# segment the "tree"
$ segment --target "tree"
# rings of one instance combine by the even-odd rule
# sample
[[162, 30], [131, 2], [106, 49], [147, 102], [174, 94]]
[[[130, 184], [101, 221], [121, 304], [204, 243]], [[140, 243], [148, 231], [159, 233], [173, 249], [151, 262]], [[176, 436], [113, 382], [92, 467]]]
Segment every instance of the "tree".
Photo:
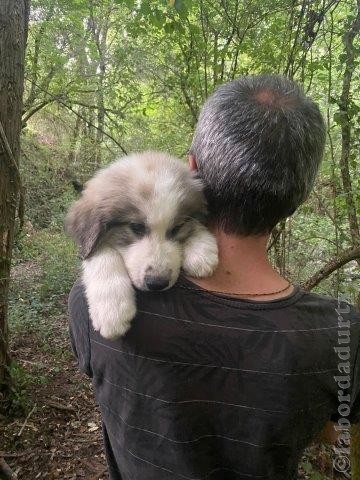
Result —
[[7, 319], [9, 284], [10, 278], [10, 268], [15, 227], [16, 212], [22, 217], [22, 190], [18, 162], [20, 150], [20, 140], [24, 70], [24, 61], [29, 13], [29, 0], [1, 0], [0, 5], [0, 17], [1, 21], [0, 36], [0, 177], [0, 396], [1, 406], [6, 398], [10, 383], [9, 372], [8, 334]]

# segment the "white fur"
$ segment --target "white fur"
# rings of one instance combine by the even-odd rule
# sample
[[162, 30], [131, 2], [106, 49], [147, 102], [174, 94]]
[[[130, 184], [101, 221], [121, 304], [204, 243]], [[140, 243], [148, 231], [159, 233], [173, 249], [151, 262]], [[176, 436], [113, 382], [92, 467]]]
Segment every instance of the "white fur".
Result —
[[135, 294], [122, 257], [112, 248], [106, 248], [83, 261], [83, 280], [89, 307], [89, 311], [92, 321], [94, 329], [99, 331], [102, 336], [106, 338], [114, 338], [122, 335], [126, 333], [130, 326], [130, 322], [136, 313]]
[[98, 252], [83, 262], [83, 277], [90, 313], [94, 328], [105, 338], [112, 339], [124, 335], [130, 327], [130, 322], [136, 313], [135, 294], [132, 284], [141, 289], [145, 289], [143, 284], [146, 267], [153, 265], [154, 273], [160, 276], [171, 268], [172, 273], [168, 289], [175, 284], [182, 267], [187, 275], [194, 277], [203, 277], [210, 276], [218, 265], [218, 251], [215, 237], [201, 224], [197, 222], [194, 232], [185, 242], [182, 247], [177, 243], [164, 240], [157, 235], [146, 237], [126, 248], [116, 250], [111, 248], [107, 248]]
[[182, 264], [185, 273], [192, 277], [209, 277], [214, 271], [218, 264], [218, 246], [215, 238], [202, 224], [198, 223], [195, 232], [186, 241], [184, 247], [184, 254]]
[[[146, 291], [146, 276], [149, 271], [157, 278], [166, 277], [169, 283], [166, 288], [173, 286], [177, 279], [182, 267], [187, 275], [195, 277], [203, 277], [210, 276], [218, 265], [218, 252], [215, 238], [200, 222], [188, 214], [189, 206], [184, 207], [184, 200], [191, 203], [192, 209], [204, 214], [205, 203], [200, 182], [194, 178], [181, 162], [165, 154], [154, 152], [148, 152], [127, 157], [98, 172], [88, 184], [82, 196], [74, 205], [68, 216], [68, 230], [77, 240], [81, 247], [96, 229], [96, 223], [104, 212], [114, 212], [115, 218], [117, 209], [124, 205], [136, 205], [140, 221], [146, 223], [147, 233], [129, 244], [120, 242], [122, 224], [109, 230], [83, 262], [83, 281], [93, 326], [103, 337], [111, 339], [124, 335], [130, 327], [131, 321], [136, 314], [135, 294], [134, 287]], [[182, 239], [170, 239], [168, 233], [174, 225], [175, 220], [181, 223], [186, 221]], [[137, 221], [137, 216], [132, 221]]]
[[159, 276], [165, 275], [171, 271], [168, 289], [174, 285], [179, 276], [183, 254], [183, 250], [179, 243], [168, 241], [154, 231], [149, 236], [142, 239], [124, 249], [119, 249], [123, 258], [129, 275], [133, 284], [139, 289], [146, 290], [144, 283], [145, 273], [148, 267], [152, 267], [154, 275]]

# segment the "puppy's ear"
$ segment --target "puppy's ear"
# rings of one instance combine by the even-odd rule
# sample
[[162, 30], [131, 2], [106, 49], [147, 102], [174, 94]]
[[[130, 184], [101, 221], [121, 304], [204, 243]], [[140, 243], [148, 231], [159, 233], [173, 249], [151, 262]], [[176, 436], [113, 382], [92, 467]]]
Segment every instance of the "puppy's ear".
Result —
[[104, 230], [104, 225], [100, 211], [87, 199], [82, 197], [73, 204], [68, 213], [65, 220], [65, 230], [75, 241], [79, 247], [82, 255], [84, 259], [90, 256], [93, 252]]
[[190, 212], [190, 216], [197, 220], [201, 223], [205, 223], [208, 213], [206, 197], [205, 193], [206, 187], [198, 172], [192, 172], [191, 178], [185, 201], [188, 211]]

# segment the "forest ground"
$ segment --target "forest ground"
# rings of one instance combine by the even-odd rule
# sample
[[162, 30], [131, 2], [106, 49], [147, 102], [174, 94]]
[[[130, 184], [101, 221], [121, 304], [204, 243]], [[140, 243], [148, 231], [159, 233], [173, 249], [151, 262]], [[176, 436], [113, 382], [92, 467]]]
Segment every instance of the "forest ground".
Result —
[[[46, 323], [39, 322], [38, 327], [32, 325], [28, 332], [17, 330], [12, 337], [11, 346], [11, 355], [18, 365], [15, 375], [19, 383], [13, 393], [15, 398], [15, 408], [24, 408], [24, 414], [7, 420], [3, 419], [5, 438], [3, 449], [5, 453], [5, 460], [18, 475], [19, 480], [48, 479], [74, 479], [98, 480], [107, 478], [105, 458], [102, 449], [100, 416], [91, 391], [91, 382], [77, 370], [76, 363], [71, 351], [68, 334], [66, 310], [66, 294], [57, 300], [63, 305], [63, 314], [57, 315], [47, 314]], [[21, 274], [23, 281], [26, 275], [29, 282], [35, 280], [39, 269], [34, 261], [15, 267], [15, 275]]]
[[[0, 430], [4, 432], [4, 440], [0, 443], [0, 448], [8, 464], [21, 480], [48, 479], [70, 479], [103, 480], [107, 478], [105, 458], [102, 447], [100, 416], [98, 408], [93, 397], [90, 380], [78, 371], [75, 359], [71, 351], [68, 333], [67, 310], [67, 294], [76, 273], [76, 264], [73, 257], [73, 250], [67, 249], [63, 235], [33, 234], [23, 244], [16, 256], [22, 258], [14, 265], [10, 307], [11, 351], [15, 384], [12, 394], [13, 411], [10, 417], [0, 417]], [[330, 449], [323, 446], [313, 446], [305, 454], [299, 472], [299, 479], [326, 480], [334, 477], [329, 453]], [[26, 250], [31, 243], [31, 250]]]

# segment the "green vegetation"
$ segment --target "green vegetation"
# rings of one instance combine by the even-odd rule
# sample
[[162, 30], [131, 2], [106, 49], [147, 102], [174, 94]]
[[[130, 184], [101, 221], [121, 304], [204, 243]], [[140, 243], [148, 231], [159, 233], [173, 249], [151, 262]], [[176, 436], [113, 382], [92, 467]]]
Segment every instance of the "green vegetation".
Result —
[[26, 234], [19, 240], [15, 257], [16, 261], [22, 260], [19, 265], [14, 265], [13, 274], [14, 276], [12, 290], [10, 297], [10, 325], [14, 328], [20, 328], [25, 322], [28, 327], [33, 327], [41, 322], [43, 316], [62, 313], [64, 306], [64, 297], [70, 290], [75, 278], [78, 264], [77, 253], [74, 244], [60, 232], [44, 229], [37, 232]]
[[[334, 296], [342, 294], [354, 303], [359, 300], [359, 228], [358, 219], [360, 192], [359, 160], [360, 106], [358, 94], [360, 83], [359, 56], [359, 4], [354, 0], [321, 0], [295, 2], [288, 0], [147, 0], [32, 0], [26, 61], [22, 143], [20, 169], [26, 196], [25, 227], [17, 232], [13, 257], [13, 280], [10, 294], [9, 321], [12, 346], [18, 344], [22, 338], [33, 334], [42, 338], [41, 349], [59, 357], [69, 355], [52, 341], [56, 333], [56, 319], [64, 318], [66, 311], [66, 297], [78, 273], [79, 261], [75, 247], [63, 232], [63, 219], [69, 205], [77, 197], [73, 182], [84, 183], [97, 169], [127, 152], [148, 149], [166, 150], [185, 160], [198, 112], [207, 96], [220, 84], [243, 74], [282, 73], [296, 79], [319, 104], [327, 122], [328, 138], [324, 161], [313, 194], [292, 218], [277, 227], [271, 238], [271, 258], [281, 273], [298, 283], [305, 283], [331, 260], [335, 265], [334, 272], [311, 284], [319, 292]], [[35, 365], [31, 378], [24, 368], [12, 362], [11, 372], [15, 381], [12, 390], [14, 409], [29, 409], [27, 385], [34, 382], [45, 383], [47, 378], [41, 365]], [[312, 458], [303, 464], [303, 478], [324, 479]], [[339, 260], [344, 252], [354, 252], [343, 265]]]
[[[26, 342], [33, 337], [34, 347], [38, 353], [48, 354], [55, 360], [50, 369], [51, 373], [56, 373], [60, 361], [69, 361], [71, 354], [69, 347], [65, 350], [57, 344], [57, 337], [64, 338], [63, 324], [66, 313], [67, 295], [76, 277], [78, 268], [78, 261], [75, 247], [71, 241], [60, 232], [44, 229], [37, 232], [25, 233], [19, 238], [15, 252], [15, 263], [13, 267], [13, 276], [9, 302], [9, 317], [10, 333], [14, 347], [21, 346], [23, 338]], [[31, 361], [31, 375], [26, 368], [27, 358], [20, 358], [20, 363], [16, 360], [12, 360], [10, 367], [10, 373], [13, 381], [10, 392], [10, 413], [17, 414], [29, 411], [32, 400], [31, 393], [36, 385], [45, 385], [49, 380], [49, 365]]]
[[[97, 168], [126, 152], [147, 149], [167, 150], [185, 159], [199, 110], [206, 97], [220, 84], [243, 74], [270, 72], [283, 73], [297, 79], [319, 104], [328, 123], [328, 142], [324, 161], [314, 194], [292, 219], [280, 226], [273, 239], [272, 257], [279, 270], [296, 282], [303, 283], [330, 260], [336, 260], [342, 252], [359, 245], [357, 216], [360, 186], [358, 157], [360, 108], [356, 94], [360, 80], [358, 65], [359, 39], [355, 32], [357, 10], [355, 1], [299, 2], [272, 0], [250, 2], [213, 0], [142, 1], [34, 0], [32, 4], [26, 65], [24, 122], [21, 167], [27, 194], [26, 218], [35, 230], [47, 229], [51, 232], [60, 232], [65, 211], [74, 196], [72, 181], [85, 182]], [[331, 295], [344, 294], [355, 303], [359, 285], [356, 260], [336, 269], [336, 273], [321, 281], [316, 288], [320, 292]], [[349, 132], [349, 141], [344, 140]]]

